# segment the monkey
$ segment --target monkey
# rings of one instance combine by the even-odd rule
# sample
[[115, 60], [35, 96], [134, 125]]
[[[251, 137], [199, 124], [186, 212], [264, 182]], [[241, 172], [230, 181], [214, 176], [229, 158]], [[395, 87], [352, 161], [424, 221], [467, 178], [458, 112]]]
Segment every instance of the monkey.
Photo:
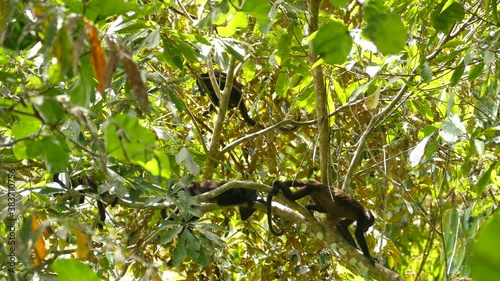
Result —
[[[226, 206], [237, 205], [247, 203], [247, 206], [239, 206], [240, 218], [243, 220], [247, 220], [256, 210], [253, 206], [254, 202], [257, 201], [257, 191], [249, 189], [241, 188], [233, 188], [222, 193], [209, 201], [211, 203], [216, 203], [221, 206]], [[190, 196], [194, 196], [211, 191], [221, 186], [227, 182], [221, 181], [201, 181], [199, 182], [193, 182], [186, 186], [186, 189]]]
[[[208, 201], [210, 203], [215, 203], [221, 206], [226, 206], [237, 205], [247, 203], [247, 206], [239, 206], [240, 218], [243, 220], [247, 220], [256, 210], [253, 206], [254, 202], [258, 201], [257, 196], [257, 191], [249, 189], [241, 188], [234, 188], [224, 192]], [[221, 181], [214, 181], [204, 180], [206, 181], [192, 182], [185, 187], [185, 191], [191, 196], [195, 196], [201, 194], [211, 191], [221, 186], [227, 182]], [[164, 220], [167, 217], [165, 209], [160, 212]], [[196, 220], [199, 218], [196, 217], [192, 220]]]
[[[374, 267], [376, 260], [370, 253], [364, 235], [373, 224], [375, 219], [373, 213], [346, 193], [339, 189], [335, 189], [315, 181], [299, 180], [289, 180], [283, 181], [275, 180], [272, 186], [272, 190], [269, 194], [267, 200], [267, 207], [268, 217], [272, 217], [271, 210], [272, 197], [278, 194], [280, 189], [286, 197], [291, 200], [297, 200], [309, 195], [315, 204], [310, 204], [305, 206], [310, 212], [317, 211], [322, 213], [326, 213], [328, 221], [336, 223], [337, 228], [340, 234], [353, 246], [358, 249], [357, 245], [348, 229], [349, 225], [356, 221], [355, 237], [364, 255]], [[294, 192], [290, 191], [290, 187], [303, 187]], [[271, 232], [275, 232], [271, 224], [273, 220], [269, 219]]]
[[[96, 194], [98, 190], [98, 186], [92, 177], [88, 176], [82, 176], [80, 177], [69, 179], [70, 187], [75, 188], [80, 185], [87, 185], [91, 188], [92, 192], [96, 192]], [[104, 203], [99, 200], [95, 200], [97, 201], [97, 205], [99, 216], [99, 220], [96, 227], [100, 230], [103, 230], [106, 217], [106, 212]], [[68, 186], [61, 180], [60, 175], [62, 173], [54, 173], [52, 180], [57, 183], [63, 188], [69, 190]], [[79, 190], [80, 195], [79, 198], [78, 205], [83, 204], [84, 202], [86, 192], [83, 190]], [[116, 195], [111, 204], [112, 207], [115, 207], [118, 202], [118, 198]], [[100, 196], [106, 196], [110, 193], [106, 192], [100, 194]], [[56, 196], [62, 194], [60, 193], [54, 195]]]
[[[250, 125], [255, 127], [256, 123], [248, 114], [248, 111], [245, 105], [241, 90], [243, 86], [234, 78], [229, 100], [228, 109], [234, 108], [238, 106], [242, 118]], [[213, 111], [215, 108], [215, 106], [219, 107], [219, 99], [216, 94], [213, 87], [208, 73], [203, 73], [196, 82], [198, 87], [203, 95], [208, 94], [211, 101], [208, 113]], [[218, 71], [214, 71], [215, 77], [222, 92], [224, 89], [227, 75], [224, 73]]]

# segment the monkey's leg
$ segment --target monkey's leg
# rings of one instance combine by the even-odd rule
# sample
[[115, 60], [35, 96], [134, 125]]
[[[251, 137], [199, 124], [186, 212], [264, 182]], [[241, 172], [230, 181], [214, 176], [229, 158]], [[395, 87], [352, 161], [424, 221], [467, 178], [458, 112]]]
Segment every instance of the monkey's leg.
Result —
[[243, 100], [242, 98], [239, 103], [239, 109], [240, 113], [245, 121], [250, 125], [253, 126], [255, 126], [256, 122], [248, 115], [248, 112]]
[[358, 249], [359, 249], [354, 240], [354, 239], [348, 229], [348, 226], [352, 224], [354, 220], [344, 219], [337, 224], [337, 229], [342, 236], [353, 246]]

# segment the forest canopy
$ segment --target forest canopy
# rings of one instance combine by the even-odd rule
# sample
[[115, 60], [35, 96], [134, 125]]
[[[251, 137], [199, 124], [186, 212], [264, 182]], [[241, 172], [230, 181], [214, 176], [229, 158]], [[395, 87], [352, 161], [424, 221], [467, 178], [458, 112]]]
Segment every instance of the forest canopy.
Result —
[[[500, 25], [498, 1], [442, 1], [250, 0], [198, 0], [20, 1], [0, 0], [0, 263], [2, 280], [489, 280], [500, 278], [497, 236], [499, 232], [500, 140]], [[330, 193], [314, 193], [295, 201], [273, 186], [288, 180], [313, 180]], [[356, 239], [352, 243], [332, 217], [342, 215], [353, 223], [349, 230]], [[362, 235], [373, 258], [368, 258], [358, 236]], [[270, 223], [285, 232], [277, 237], [270, 232]], [[355, 219], [345, 208], [356, 206]], [[327, 211], [320, 205], [334, 203]], [[271, 205], [269, 192], [276, 191]]]

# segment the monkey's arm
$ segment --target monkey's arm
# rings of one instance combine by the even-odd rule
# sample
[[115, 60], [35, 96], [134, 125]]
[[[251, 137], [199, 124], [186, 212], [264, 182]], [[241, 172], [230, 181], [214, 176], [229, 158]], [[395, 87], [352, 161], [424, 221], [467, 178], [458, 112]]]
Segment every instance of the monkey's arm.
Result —
[[306, 207], [306, 209], [310, 211], [312, 214], [314, 210], [315, 211], [322, 213], [327, 213], [327, 210], [326, 210], [322, 208], [317, 205], [312, 204], [308, 204], [304, 206]]
[[[279, 181], [275, 180], [273, 184], [273, 190], [278, 189], [282, 191], [285, 196], [289, 199], [294, 200], [294, 201], [309, 195], [318, 188], [318, 183], [314, 181], [294, 180]], [[303, 187], [293, 192], [291, 191], [290, 187]]]
[[[248, 111], [244, 103], [243, 99], [242, 98], [239, 102], [239, 105], [238, 105], [240, 113], [245, 121], [250, 125], [255, 127], [256, 123], [248, 114]], [[234, 92], [234, 89], [233, 90]]]

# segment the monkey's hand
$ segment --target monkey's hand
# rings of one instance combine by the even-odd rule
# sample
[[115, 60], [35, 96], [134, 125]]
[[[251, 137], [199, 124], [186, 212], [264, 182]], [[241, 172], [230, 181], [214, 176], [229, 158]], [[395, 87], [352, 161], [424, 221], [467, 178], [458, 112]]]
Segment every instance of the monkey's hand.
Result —
[[281, 182], [278, 180], [274, 180], [272, 185], [272, 189], [270, 193], [269, 192], [269, 196], [274, 196], [278, 195], [280, 190], [280, 186]]

